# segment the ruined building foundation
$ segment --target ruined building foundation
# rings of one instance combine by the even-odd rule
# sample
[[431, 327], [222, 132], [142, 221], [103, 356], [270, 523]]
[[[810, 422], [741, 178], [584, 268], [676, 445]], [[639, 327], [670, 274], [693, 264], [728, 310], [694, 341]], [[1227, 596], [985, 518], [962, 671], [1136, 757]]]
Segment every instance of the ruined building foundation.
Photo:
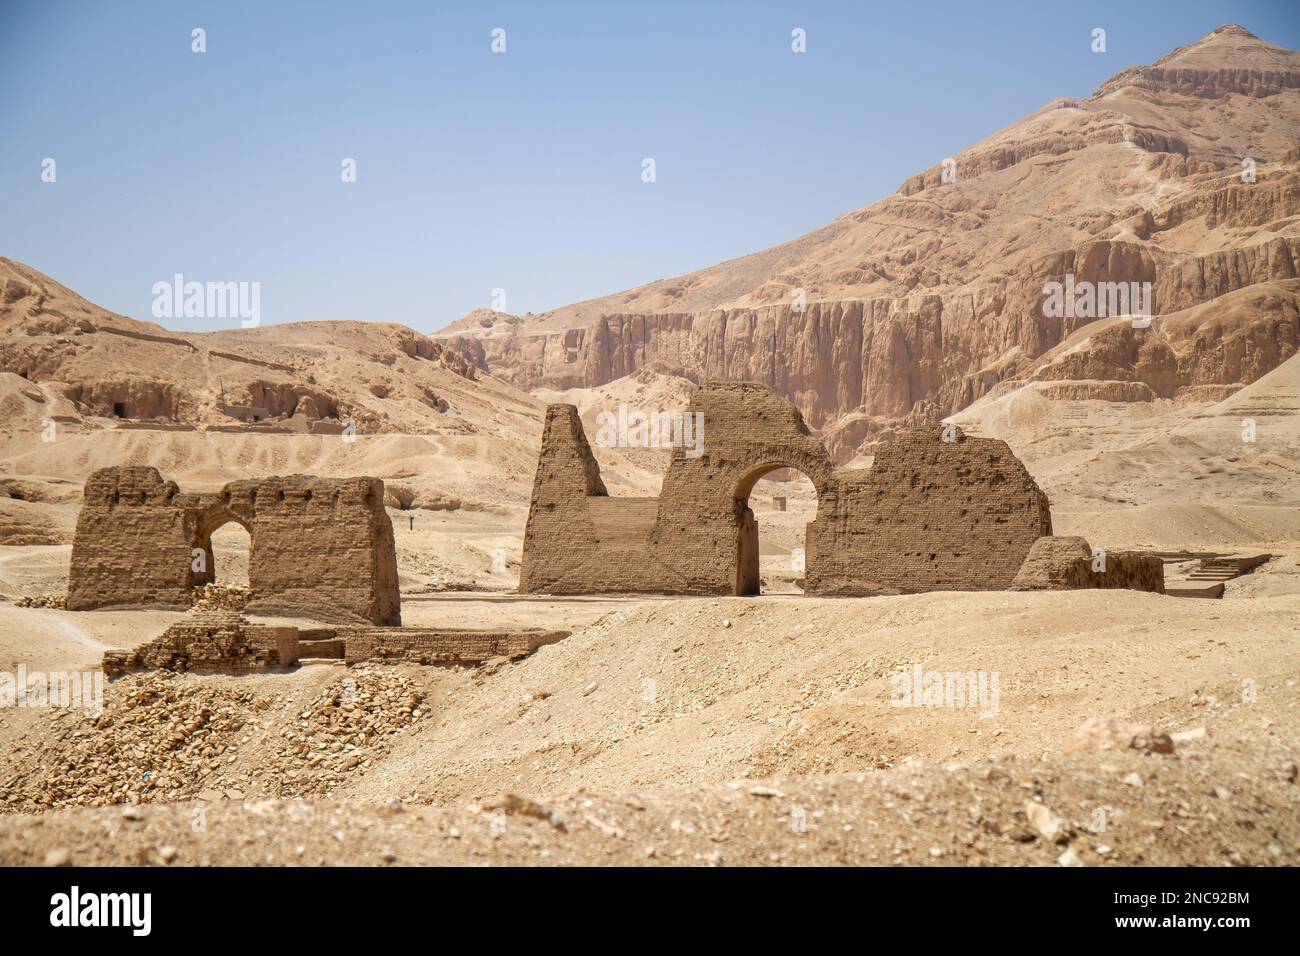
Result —
[[[686, 414], [703, 413], [703, 452], [693, 456], [675, 447], [658, 497], [610, 497], [574, 405], [548, 406], [525, 538], [520, 581], [521, 592], [562, 594], [632, 592], [713, 595], [755, 595], [760, 589], [757, 524], [747, 500], [758, 479], [780, 468], [793, 468], [808, 476], [818, 492], [818, 515], [807, 525], [804, 592], [829, 596], [932, 591], [1010, 589], [1035, 543], [1052, 535], [1049, 501], [1008, 446], [1000, 440], [970, 437], [950, 425], [928, 424], [878, 448], [870, 469], [836, 469], [820, 441], [812, 436], [794, 405], [768, 388], [753, 383], [715, 382], [697, 388]], [[1038, 573], [1018, 582], [1022, 589], [1143, 586], [1150, 574], [1127, 574], [1120, 557], [1108, 578], [1081, 584], [1067, 574]], [[1056, 552], [1039, 547], [1038, 558], [1049, 563]], [[1061, 559], [1075, 561], [1073, 550]]]
[[73, 545], [67, 606], [71, 610], [117, 607], [190, 608], [196, 589], [215, 580], [216, 560], [212, 547], [212, 532], [233, 520], [251, 536], [248, 612], [265, 615], [309, 616], [320, 620], [395, 625], [401, 624], [394, 534], [384, 504], [384, 482], [373, 478], [324, 479], [306, 476], [279, 477], [231, 482], [214, 494], [185, 494], [152, 467], [126, 466], [98, 470], [87, 481]]

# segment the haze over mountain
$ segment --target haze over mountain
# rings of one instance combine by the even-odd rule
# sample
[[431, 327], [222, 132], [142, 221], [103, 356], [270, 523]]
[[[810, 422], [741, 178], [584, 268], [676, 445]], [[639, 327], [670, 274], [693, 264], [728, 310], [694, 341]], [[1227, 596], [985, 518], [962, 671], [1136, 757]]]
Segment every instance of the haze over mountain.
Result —
[[[896, 194], [783, 245], [681, 276], [524, 318], [477, 310], [438, 333], [486, 370], [525, 389], [590, 388], [643, 369], [691, 380], [742, 379], [765, 383], [794, 399], [812, 426], [841, 434], [835, 450], [843, 458], [901, 418], [956, 412], [1004, 382], [1049, 379], [1077, 382], [1074, 394], [1125, 400], [1173, 398], [1204, 386], [1239, 388], [1281, 364], [1300, 344], [1297, 273], [1300, 244], [1300, 54], [1263, 42], [1239, 25], [1227, 25], [1147, 66], [1123, 70], [1084, 100], [1054, 100], [1026, 118], [906, 180]], [[1045, 283], [1150, 282], [1154, 320], [1147, 329], [1110, 317], [1044, 314]], [[1042, 357], [1070, 339], [1072, 354], [1045, 366]]]

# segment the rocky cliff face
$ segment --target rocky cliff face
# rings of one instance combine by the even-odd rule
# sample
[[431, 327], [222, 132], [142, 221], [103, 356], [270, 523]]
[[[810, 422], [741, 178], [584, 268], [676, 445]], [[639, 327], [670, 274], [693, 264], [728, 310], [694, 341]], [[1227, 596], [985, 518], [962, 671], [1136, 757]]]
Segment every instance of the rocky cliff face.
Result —
[[[879, 423], [959, 410], [1003, 382], [1045, 378], [1142, 383], [1112, 394], [1173, 396], [1186, 387], [1251, 383], [1297, 350], [1300, 248], [1300, 55], [1262, 42], [1241, 28], [1229, 25], [1151, 65], [1122, 71], [1085, 101], [1060, 100], [903, 184], [897, 194], [793, 242], [705, 270], [525, 319], [485, 322], [470, 316], [445, 330], [446, 340], [484, 369], [527, 390], [597, 386], [645, 368], [693, 380], [736, 379], [761, 382], [792, 398], [812, 426], [833, 431], [847, 416]], [[1054, 314], [1046, 305], [1048, 283], [1149, 283], [1151, 325], [1136, 329], [1113, 312]], [[1070, 341], [1070, 355], [1054, 354]]]

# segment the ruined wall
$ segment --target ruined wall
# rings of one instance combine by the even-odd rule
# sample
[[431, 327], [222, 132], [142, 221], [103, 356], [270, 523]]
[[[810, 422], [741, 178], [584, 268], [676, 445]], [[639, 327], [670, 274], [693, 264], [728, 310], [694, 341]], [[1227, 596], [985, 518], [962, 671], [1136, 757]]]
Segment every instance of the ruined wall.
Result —
[[463, 665], [476, 664], [496, 658], [516, 659], [529, 655], [540, 647], [560, 641], [569, 635], [569, 631], [532, 629], [512, 630], [478, 630], [451, 628], [377, 628], [351, 630], [344, 637], [346, 661], [349, 665], [367, 661], [432, 665]]
[[[794, 405], [771, 390], [748, 382], [710, 383], [696, 390], [688, 407], [690, 413], [703, 412], [703, 454], [692, 458], [685, 449], [675, 448], [658, 498], [658, 514], [648, 543], [662, 570], [660, 578], [670, 591], [717, 594], [757, 593], [757, 527], [746, 501], [758, 478], [780, 468], [796, 468], [809, 478], [821, 496], [831, 482], [832, 464], [823, 445], [812, 435]], [[738, 574], [743, 559], [751, 574]]]
[[160, 669], [185, 672], [256, 673], [297, 664], [300, 659], [335, 657], [351, 665], [366, 662], [407, 663], [466, 667], [497, 659], [516, 660], [570, 635], [568, 631], [530, 628], [495, 630], [347, 626], [329, 629], [253, 625], [237, 612], [229, 611], [199, 611], [168, 627], [162, 635], [132, 650], [106, 652], [101, 666], [109, 679], [134, 671]]
[[188, 608], [192, 603], [192, 589], [200, 582], [191, 569], [196, 523], [192, 514], [193, 500], [181, 495], [175, 483], [166, 480], [152, 467], [126, 466], [95, 471], [86, 482], [72, 550], [67, 606], [71, 611], [113, 606]]
[[253, 673], [293, 664], [297, 661], [298, 631], [291, 627], [267, 627], [253, 625], [236, 612], [215, 611], [199, 614], [172, 625], [159, 637], [130, 651], [112, 651], [105, 653], [102, 666], [107, 677], [114, 678], [130, 671], [164, 669], [176, 671], [242, 673]]
[[246, 607], [247, 612], [265, 615], [290, 615], [313, 608], [312, 616], [324, 620], [356, 618], [384, 625], [400, 625], [400, 603], [393, 529], [384, 505], [384, 482], [373, 478], [326, 479], [296, 476], [232, 483], [222, 492], [233, 500], [252, 499], [255, 516], [249, 529], [254, 541], [250, 558], [249, 576], [252, 595]]
[[1050, 507], [1046, 497], [1004, 441], [965, 436], [960, 430], [935, 424], [910, 430], [898, 440], [879, 447], [870, 469], [840, 471], [821, 498], [817, 518], [808, 526], [806, 592], [830, 594], [910, 593], [921, 591], [1007, 589], [1036, 540], [1051, 533]]
[[194, 602], [194, 590], [214, 580], [216, 559], [211, 542], [212, 532], [231, 520], [241, 524], [251, 536], [249, 612], [305, 616], [328, 621], [361, 621], [384, 625], [401, 624], [393, 528], [383, 505], [383, 481], [368, 478], [326, 479], [303, 476], [232, 482], [215, 494], [183, 494], [152, 467], [125, 466], [99, 470], [87, 481], [72, 554], [67, 607], [78, 610], [115, 606], [187, 608]]
[[1056, 590], [1102, 588], [1119, 588], [1164, 593], [1163, 563], [1157, 555], [1133, 551], [1106, 551], [1104, 557], [1104, 569], [1094, 571], [1093, 549], [1083, 537], [1044, 537], [1035, 542], [1011, 586], [1011, 590]]
[[837, 471], [792, 404], [765, 387], [749, 383], [725, 382], [700, 386], [686, 411], [704, 415], [702, 455], [675, 447], [659, 498], [609, 498], [574, 406], [549, 406], [525, 540], [520, 591], [553, 593], [644, 592], [695, 594], [741, 594], [758, 592], [758, 548], [756, 524], [746, 501], [758, 478], [779, 468], [796, 468], [810, 479], [819, 493], [818, 517], [808, 525], [805, 587], [809, 593], [840, 594], [902, 593], [938, 589], [1007, 589], [1036, 540], [1051, 531], [1048, 500], [1003, 441], [969, 438], [957, 430], [928, 425], [879, 450], [871, 470]]

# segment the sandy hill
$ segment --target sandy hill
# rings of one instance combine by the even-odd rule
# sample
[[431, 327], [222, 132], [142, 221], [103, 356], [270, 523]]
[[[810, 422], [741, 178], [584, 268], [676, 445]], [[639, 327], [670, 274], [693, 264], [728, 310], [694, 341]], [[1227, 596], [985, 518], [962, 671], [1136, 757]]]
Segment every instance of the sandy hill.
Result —
[[[1133, 592], [1078, 591], [1054, 594], [932, 594], [864, 599], [701, 599], [631, 602], [513, 666], [469, 669], [310, 666], [256, 677], [153, 673], [127, 677], [110, 685], [100, 732], [80, 732], [79, 714], [23, 709], [0, 714], [0, 778], [13, 782], [0, 805], [0, 862], [38, 864], [59, 850], [76, 863], [250, 863], [771, 863], [1056, 864], [1069, 847], [1082, 864], [1294, 865], [1297, 851], [1294, 635], [1300, 616], [1297, 596], [1204, 603]], [[1181, 734], [1174, 754], [1146, 756], [1132, 749], [1061, 754], [1080, 722], [1096, 714], [1117, 714]], [[940, 673], [984, 672], [989, 695], [965, 707], [899, 707], [893, 697], [894, 675], [919, 668]], [[143, 639], [104, 624], [117, 615], [17, 611], [33, 622], [76, 618], [43, 644], [66, 660], [91, 656], [73, 637], [82, 626], [115, 645]], [[394, 707], [376, 696], [390, 689], [417, 695], [418, 710], [393, 731]], [[370, 732], [350, 757], [322, 753], [364, 721]], [[1026, 808], [1039, 802], [1061, 821], [1060, 839], [1041, 833]], [[207, 832], [194, 833], [195, 800], [206, 804]], [[1249, 675], [1258, 698], [1242, 698], [1241, 675]], [[349, 681], [359, 702], [336, 708]], [[176, 733], [192, 720], [203, 735]]]
[[[1094, 318], [1044, 315], [1044, 284], [1072, 274], [1081, 282], [1151, 282], [1154, 335], [1133, 337], [1124, 356], [1101, 348], [1108, 339], [1091, 338], [1073, 362], [1054, 369], [1061, 379], [1140, 381], [1162, 396], [1200, 385], [1238, 386], [1255, 380], [1295, 353], [1300, 337], [1295, 280], [1300, 237], [1300, 54], [1268, 44], [1230, 24], [1148, 66], [1123, 70], [1085, 100], [1060, 99], [903, 183], [896, 194], [788, 243], [682, 276], [525, 318], [469, 316], [439, 333], [485, 369], [526, 389], [592, 388], [644, 368], [690, 379], [729, 378], [764, 382], [793, 398], [812, 426], [838, 432], [847, 416], [855, 425], [842, 436], [841, 459], [895, 420], [933, 407], [948, 415], [1029, 369]], [[1250, 308], [1220, 308], [1220, 299], [1247, 290], [1257, 292]]]

